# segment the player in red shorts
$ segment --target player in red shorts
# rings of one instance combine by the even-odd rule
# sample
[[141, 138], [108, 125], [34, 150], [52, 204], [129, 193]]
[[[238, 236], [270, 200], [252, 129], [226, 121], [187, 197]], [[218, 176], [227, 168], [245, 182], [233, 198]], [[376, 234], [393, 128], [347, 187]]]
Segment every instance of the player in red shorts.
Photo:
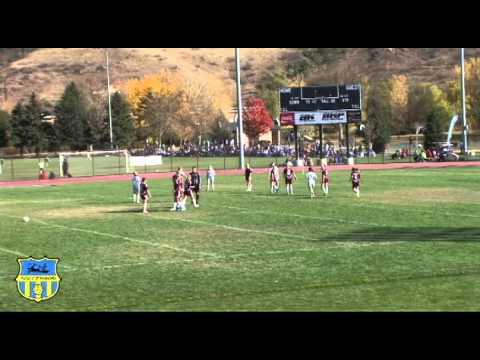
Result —
[[321, 166], [321, 173], [322, 191], [324, 192], [325, 196], [327, 196], [329, 191], [329, 172], [327, 167], [325, 164]]
[[293, 195], [293, 183], [296, 179], [296, 177], [295, 173], [293, 169], [293, 164], [290, 162], [288, 162], [286, 167], [284, 170], [284, 174], [286, 186], [286, 190], [287, 194], [289, 194]]
[[360, 197], [360, 186], [361, 176], [359, 171], [358, 168], [352, 168], [351, 178], [352, 182], [352, 187], [354, 193], [355, 191], [357, 198]]

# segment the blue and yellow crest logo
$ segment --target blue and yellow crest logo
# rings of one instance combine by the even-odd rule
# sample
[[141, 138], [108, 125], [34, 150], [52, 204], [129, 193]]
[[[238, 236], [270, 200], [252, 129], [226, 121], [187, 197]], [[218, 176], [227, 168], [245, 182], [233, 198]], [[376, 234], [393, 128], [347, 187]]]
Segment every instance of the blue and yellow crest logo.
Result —
[[19, 274], [16, 279], [18, 290], [22, 296], [29, 300], [34, 301], [38, 303], [42, 301], [50, 299], [58, 293], [61, 279], [57, 272], [57, 265], [60, 259], [53, 259], [45, 258], [41, 259], [27, 258], [22, 259], [18, 259], [19, 267]]

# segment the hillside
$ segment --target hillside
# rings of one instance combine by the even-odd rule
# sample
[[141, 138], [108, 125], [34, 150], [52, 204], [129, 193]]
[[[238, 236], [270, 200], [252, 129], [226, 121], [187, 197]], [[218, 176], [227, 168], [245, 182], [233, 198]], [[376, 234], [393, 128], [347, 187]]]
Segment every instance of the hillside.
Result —
[[[86, 86], [94, 95], [103, 96], [106, 91], [105, 54], [104, 49], [82, 48], [46, 48], [15, 52], [16, 56], [7, 61], [0, 62], [0, 107], [9, 111], [18, 100], [27, 96], [34, 90], [42, 97], [54, 102], [59, 97], [67, 83], [73, 80]], [[306, 82], [312, 84], [359, 81], [365, 78], [376, 79], [389, 77], [393, 74], [408, 74], [414, 82], [434, 82], [442, 86], [455, 79], [454, 66], [459, 63], [458, 49], [446, 48], [346, 48], [339, 52], [326, 50], [320, 65], [307, 77]], [[117, 48], [110, 50], [112, 83], [115, 88], [127, 79], [154, 73], [166, 68], [180, 73], [187, 79], [194, 79], [207, 85], [217, 96], [224, 112], [229, 114], [235, 98], [234, 65], [234, 48]], [[303, 49], [271, 48], [245, 48], [241, 50], [243, 75], [246, 91], [252, 90], [265, 72], [271, 72], [296, 62], [301, 56]], [[466, 49], [467, 57], [480, 55], [480, 49]]]
[[[7, 89], [7, 97], [5, 101], [5, 91], [0, 92], [0, 107], [10, 110], [19, 99], [28, 96], [33, 90], [48, 100], [57, 100], [67, 83], [73, 80], [85, 85], [92, 90], [95, 95], [106, 92], [105, 51], [101, 49], [80, 48], [56, 49], [36, 49], [18, 60], [11, 62], [1, 69], [0, 79], [6, 78], [6, 82], [1, 87]], [[234, 66], [234, 49], [220, 48], [207, 49], [175, 48], [119, 48], [110, 50], [111, 80], [114, 88], [119, 86], [122, 82], [128, 79], [154, 73], [166, 68], [180, 73], [187, 79], [194, 79], [206, 84], [219, 98], [224, 112], [229, 113], [235, 97]], [[294, 51], [287, 49], [251, 49], [241, 49], [242, 67], [245, 71], [244, 77], [248, 82], [246, 88], [252, 88], [259, 74], [273, 64], [279, 64], [283, 55]]]

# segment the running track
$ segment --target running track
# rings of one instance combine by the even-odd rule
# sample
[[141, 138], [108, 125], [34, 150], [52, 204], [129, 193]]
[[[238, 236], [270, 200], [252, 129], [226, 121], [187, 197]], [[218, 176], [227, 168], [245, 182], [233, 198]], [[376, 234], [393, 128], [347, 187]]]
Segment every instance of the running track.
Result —
[[[71, 178], [62, 178], [51, 180], [33, 180], [11, 181], [0, 181], [0, 188], [30, 187], [35, 186], [56, 186], [72, 184], [80, 184], [93, 183], [129, 181], [131, 177], [130, 173], [123, 175], [117, 175]], [[360, 164], [354, 165], [361, 170], [376, 170], [399, 169], [430, 168], [459, 167], [463, 167], [480, 166], [480, 161], [463, 161], [461, 162], [445, 162], [423, 163], [401, 163], [379, 164]], [[171, 171], [166, 173], [156, 173], [140, 174], [149, 179], [162, 179], [171, 178], [173, 174]], [[243, 175], [243, 170], [216, 170], [217, 175]], [[330, 171], [349, 170], [353, 166], [347, 165], [332, 165], [328, 167]], [[253, 173], [268, 173], [268, 168], [253, 169]], [[199, 171], [203, 177], [207, 171]], [[319, 166], [314, 168], [318, 170]]]

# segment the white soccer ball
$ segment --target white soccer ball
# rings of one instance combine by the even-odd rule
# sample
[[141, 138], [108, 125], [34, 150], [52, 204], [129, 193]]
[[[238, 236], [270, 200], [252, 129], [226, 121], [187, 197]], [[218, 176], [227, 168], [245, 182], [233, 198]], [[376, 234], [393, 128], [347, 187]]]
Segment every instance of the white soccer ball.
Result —
[[23, 219], [24, 222], [27, 223], [31, 220], [30, 219], [28, 216], [24, 216]]

